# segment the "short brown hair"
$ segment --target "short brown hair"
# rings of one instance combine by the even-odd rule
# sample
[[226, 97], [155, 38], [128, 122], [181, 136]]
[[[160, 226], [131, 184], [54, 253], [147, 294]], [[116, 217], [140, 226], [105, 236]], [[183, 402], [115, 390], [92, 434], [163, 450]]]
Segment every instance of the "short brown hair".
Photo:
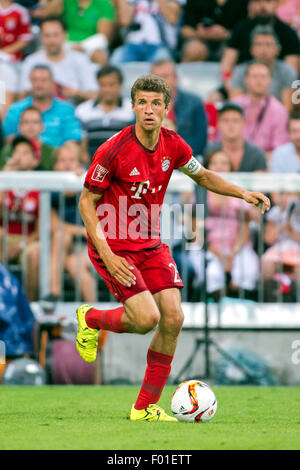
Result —
[[137, 79], [133, 85], [131, 89], [131, 95], [132, 103], [136, 102], [135, 101], [136, 93], [139, 91], [146, 91], [152, 92], [163, 93], [165, 106], [167, 108], [171, 100], [171, 91], [165, 80], [155, 75], [146, 75], [148, 76], [143, 76]]

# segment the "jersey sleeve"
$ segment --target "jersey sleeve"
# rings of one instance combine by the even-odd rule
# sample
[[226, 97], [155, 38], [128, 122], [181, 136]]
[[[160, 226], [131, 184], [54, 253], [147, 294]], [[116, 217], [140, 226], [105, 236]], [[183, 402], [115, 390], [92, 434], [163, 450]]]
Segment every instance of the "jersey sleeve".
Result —
[[176, 159], [174, 167], [176, 169], [180, 167], [185, 165], [191, 158], [193, 155], [193, 151], [191, 147], [180, 137], [178, 135], [178, 143], [176, 155]]
[[109, 152], [105, 145], [103, 149], [102, 145], [96, 152], [94, 156], [93, 161], [87, 172], [84, 183], [84, 187], [91, 192], [98, 194], [103, 194], [107, 190], [110, 185], [115, 172], [115, 164], [116, 158], [112, 160]]

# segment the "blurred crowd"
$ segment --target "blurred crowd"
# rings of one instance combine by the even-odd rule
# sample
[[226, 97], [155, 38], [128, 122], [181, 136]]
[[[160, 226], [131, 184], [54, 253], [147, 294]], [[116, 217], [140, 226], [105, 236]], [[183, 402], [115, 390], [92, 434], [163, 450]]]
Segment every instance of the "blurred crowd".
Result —
[[[150, 72], [166, 79], [172, 91], [172, 101], [163, 126], [177, 131], [191, 146], [195, 155], [209, 169], [219, 172], [253, 172], [298, 173], [300, 169], [300, 110], [297, 90], [300, 67], [300, 0], [0, 0], [0, 171], [71, 171], [79, 175], [84, 174], [98, 146], [124, 127], [134, 123], [130, 97], [124, 93], [124, 72], [128, 63], [147, 63]], [[217, 301], [221, 295], [238, 296], [242, 289], [244, 297], [256, 300], [259, 282], [264, 281], [264, 300], [275, 301], [282, 298], [295, 302], [300, 291], [300, 206], [298, 193], [279, 194], [275, 192], [271, 195], [272, 207], [261, 222], [258, 213], [242, 201], [213, 194], [204, 195], [207, 208], [205, 249], [195, 236], [187, 240], [193, 249], [183, 251], [181, 244], [173, 243], [173, 252], [180, 271], [185, 269], [188, 277], [188, 300], [198, 300], [204, 284], [208, 294]], [[85, 249], [86, 234], [77, 210], [77, 195], [67, 192], [62, 211], [60, 194], [51, 193], [51, 289], [44, 302], [52, 302], [62, 297], [61, 262], [71, 281], [76, 282], [80, 265], [82, 299], [91, 302], [97, 298], [97, 286]], [[29, 300], [39, 299], [39, 192], [12, 190], [0, 194], [0, 262], [7, 264], [19, 262], [27, 272], [27, 293]], [[219, 64], [220, 82], [217, 88], [202, 97], [181, 87], [177, 67], [192, 63], [201, 65], [203, 71], [212, 64]], [[197, 203], [201, 194], [180, 195], [182, 202]], [[198, 229], [193, 210], [189, 217]], [[262, 240], [258, 240], [262, 222], [264, 227]], [[26, 236], [24, 240], [24, 220], [26, 224]]]

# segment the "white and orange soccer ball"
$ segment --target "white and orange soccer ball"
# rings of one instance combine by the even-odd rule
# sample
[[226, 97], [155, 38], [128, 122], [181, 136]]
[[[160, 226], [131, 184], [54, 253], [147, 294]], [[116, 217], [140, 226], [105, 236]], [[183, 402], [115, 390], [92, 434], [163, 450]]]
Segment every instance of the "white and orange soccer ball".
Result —
[[174, 392], [171, 401], [171, 409], [176, 418], [180, 421], [193, 422], [197, 423], [206, 422], [213, 418], [217, 409], [217, 399], [212, 389], [204, 382], [197, 380], [188, 380], [181, 383]]

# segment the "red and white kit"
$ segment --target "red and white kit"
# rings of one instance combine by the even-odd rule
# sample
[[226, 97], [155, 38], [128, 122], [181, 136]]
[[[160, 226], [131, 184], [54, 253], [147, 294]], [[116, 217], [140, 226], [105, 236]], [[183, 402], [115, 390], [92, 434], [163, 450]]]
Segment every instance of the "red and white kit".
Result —
[[117, 301], [124, 301], [131, 296], [148, 289], [153, 294], [165, 288], [176, 287], [183, 287], [175, 262], [171, 256], [168, 246], [161, 243], [160, 235], [160, 212], [166, 190], [173, 170], [185, 165], [192, 158], [192, 149], [178, 134], [165, 128], [161, 128], [158, 144], [153, 151], [146, 148], [136, 138], [134, 125], [125, 128], [102, 145], [98, 149], [94, 156], [93, 161], [87, 173], [84, 185], [91, 192], [104, 195], [96, 206], [97, 214], [108, 243], [114, 253], [125, 258], [136, 267], [133, 271], [136, 277], [136, 284], [129, 288], [122, 285], [110, 275], [100, 257], [92, 241], [88, 235], [89, 257], [98, 272], [104, 280]]
[[[20, 5], [16, 3], [12, 3], [8, 8], [4, 8], [0, 6], [0, 48], [2, 48], [10, 45], [17, 41], [21, 40], [28, 41], [32, 39], [32, 35], [30, 25], [30, 17], [27, 9]], [[17, 61], [21, 60], [24, 55], [20, 51], [13, 54], [13, 59]]]

